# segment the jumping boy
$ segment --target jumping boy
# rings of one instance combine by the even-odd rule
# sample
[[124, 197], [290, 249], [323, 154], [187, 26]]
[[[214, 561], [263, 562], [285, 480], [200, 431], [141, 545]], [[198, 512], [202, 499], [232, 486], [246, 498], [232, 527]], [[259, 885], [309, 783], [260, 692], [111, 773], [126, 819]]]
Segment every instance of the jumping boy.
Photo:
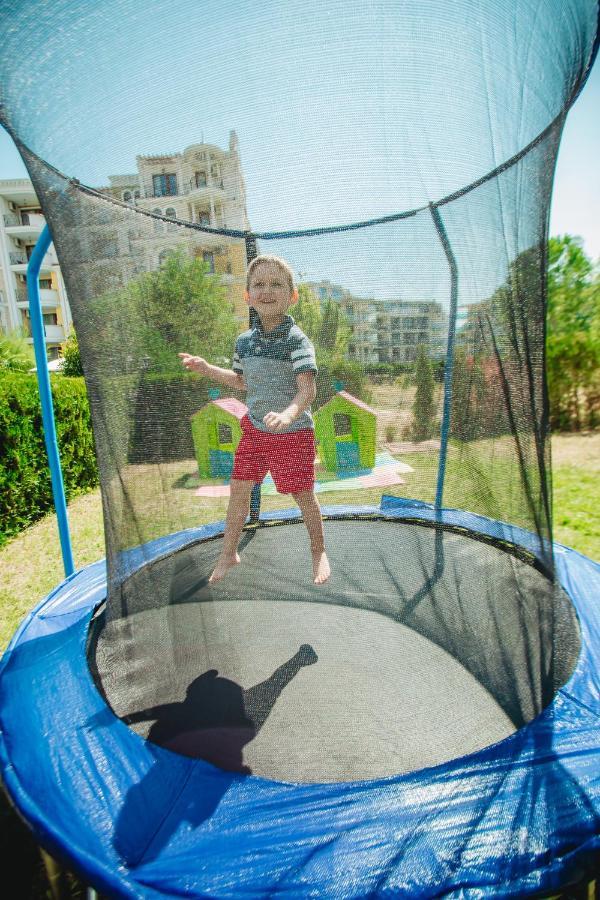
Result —
[[301, 511], [310, 538], [314, 584], [323, 584], [330, 577], [330, 566], [325, 550], [321, 511], [314, 492], [314, 464], [315, 452], [314, 429], [310, 406], [316, 395], [315, 375], [317, 370], [313, 345], [288, 313], [289, 307], [298, 300], [291, 269], [285, 261], [277, 257], [263, 255], [252, 260], [247, 270], [245, 299], [258, 315], [255, 325], [237, 339], [232, 370], [210, 365], [204, 358], [179, 353], [184, 367], [247, 394], [248, 413], [242, 421], [242, 436], [235, 455], [222, 551], [209, 581], [214, 583], [222, 579], [231, 568], [240, 562], [237, 548], [248, 513], [252, 489], [270, 471], [278, 492], [291, 494]]

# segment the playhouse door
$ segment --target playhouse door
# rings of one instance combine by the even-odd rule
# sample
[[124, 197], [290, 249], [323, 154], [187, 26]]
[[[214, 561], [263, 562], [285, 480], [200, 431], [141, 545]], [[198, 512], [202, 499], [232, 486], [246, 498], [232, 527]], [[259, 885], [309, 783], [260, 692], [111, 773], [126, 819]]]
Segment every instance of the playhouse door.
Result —
[[336, 454], [337, 470], [358, 470], [360, 466], [359, 446], [357, 442], [351, 441], [336, 441]]
[[211, 477], [220, 477], [229, 478], [233, 468], [233, 453], [227, 451], [217, 450], [209, 450], [210, 462]]

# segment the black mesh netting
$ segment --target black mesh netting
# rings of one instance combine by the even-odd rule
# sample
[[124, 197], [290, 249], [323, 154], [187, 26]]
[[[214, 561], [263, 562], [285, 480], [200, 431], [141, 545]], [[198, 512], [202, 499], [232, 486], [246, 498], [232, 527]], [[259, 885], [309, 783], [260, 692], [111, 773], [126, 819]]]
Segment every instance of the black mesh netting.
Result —
[[[593, 60], [599, 8], [590, 0], [538, 4], [486, 2], [364, 4], [202, 4], [202, 39], [190, 24], [199, 11], [183, 0], [145, 4], [114, 0], [99, 5], [23, 0], [3, 3], [2, 121], [17, 141], [50, 225], [63, 272], [83, 360], [101, 475], [109, 580], [108, 602], [95, 621], [88, 651], [97, 682], [114, 711], [151, 740], [229, 768], [292, 780], [352, 780], [432, 765], [496, 741], [536, 716], [570, 674], [578, 649], [577, 623], [566, 598], [553, 584], [549, 450], [544, 364], [546, 243], [553, 171], [564, 118]], [[243, 296], [245, 265], [255, 248], [287, 259], [302, 290], [297, 319], [318, 345], [318, 408], [343, 388], [375, 411], [378, 466], [333, 473], [320, 464], [320, 500], [329, 507], [378, 506], [383, 493], [462, 509], [530, 532], [527, 553], [468, 531], [351, 515], [325, 524], [334, 573], [327, 586], [312, 586], [306, 531], [296, 522], [247, 530], [242, 541], [242, 565], [216, 588], [206, 585], [221, 539], [198, 542], [170, 554], [151, 542], [225, 517], [225, 451], [194, 435], [191, 419], [215, 396], [215, 385], [182, 371], [177, 354], [186, 350], [230, 366], [235, 337], [248, 326]], [[289, 508], [292, 500], [265, 489], [262, 512]], [[136, 547], [143, 565], [132, 575], [126, 560]], [[35, 78], [21, 59], [36, 58]], [[430, 398], [418, 406], [424, 381]]]

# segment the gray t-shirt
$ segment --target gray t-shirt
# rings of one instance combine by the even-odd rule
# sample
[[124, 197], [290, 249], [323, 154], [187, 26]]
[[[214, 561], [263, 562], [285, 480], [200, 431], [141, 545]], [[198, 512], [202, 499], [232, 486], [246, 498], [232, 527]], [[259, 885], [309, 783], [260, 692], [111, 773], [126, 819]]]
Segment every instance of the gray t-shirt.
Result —
[[[295, 323], [291, 316], [287, 315], [282, 323], [271, 332], [265, 334], [259, 319], [254, 327], [240, 335], [236, 342], [232, 369], [243, 376], [247, 387], [246, 403], [250, 420], [257, 429], [268, 431], [262, 419], [270, 411], [281, 412], [288, 407], [297, 393], [296, 375], [301, 372], [312, 371], [317, 372], [314, 347], [312, 343]], [[286, 433], [314, 427], [311, 411], [307, 410], [287, 428]]]

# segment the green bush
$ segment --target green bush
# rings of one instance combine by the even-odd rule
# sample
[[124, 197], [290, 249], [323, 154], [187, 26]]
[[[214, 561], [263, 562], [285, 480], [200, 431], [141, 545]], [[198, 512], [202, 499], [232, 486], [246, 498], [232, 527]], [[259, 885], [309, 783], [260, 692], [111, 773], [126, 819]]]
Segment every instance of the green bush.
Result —
[[69, 377], [79, 377], [83, 376], [83, 371], [77, 337], [73, 329], [67, 340], [63, 350], [63, 363], [61, 371], [62, 374]]
[[35, 366], [35, 355], [32, 347], [28, 342], [24, 333], [19, 330], [15, 330], [9, 333], [4, 333], [0, 332], [0, 370], [26, 372]]
[[[44, 439], [39, 393], [36, 378], [32, 375], [16, 373], [0, 373], [0, 546], [9, 537], [37, 520], [53, 508], [51, 482]], [[98, 477], [88, 401], [83, 379], [72, 379], [59, 376], [51, 381], [58, 441], [66, 498], [94, 487], [98, 482]]]

